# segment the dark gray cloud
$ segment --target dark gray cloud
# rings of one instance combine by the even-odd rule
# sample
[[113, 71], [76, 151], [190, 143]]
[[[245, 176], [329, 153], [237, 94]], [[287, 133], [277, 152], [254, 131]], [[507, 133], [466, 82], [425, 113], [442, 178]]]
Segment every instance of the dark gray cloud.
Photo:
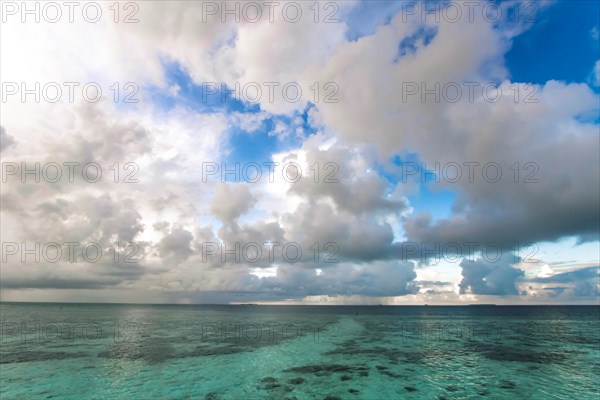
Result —
[[160, 256], [162, 258], [170, 264], [176, 264], [186, 259], [194, 253], [191, 247], [193, 239], [192, 233], [182, 228], [176, 228], [164, 236], [157, 245]]
[[247, 185], [241, 184], [222, 183], [217, 187], [210, 204], [210, 209], [212, 213], [224, 223], [232, 223], [242, 215], [252, 208], [256, 201]]
[[543, 283], [570, 283], [582, 280], [591, 279], [600, 279], [600, 266], [591, 266], [589, 267], [583, 268], [573, 271], [563, 273], [559, 273], [548, 277], [540, 277], [529, 280], [532, 282]]
[[423, 286], [446, 286], [452, 284], [452, 282], [438, 281], [430, 281], [424, 280], [422, 281], [415, 281], [416, 284]]
[[[307, 296], [352, 296], [356, 295], [381, 297], [388, 296], [399, 296], [418, 293], [418, 287], [414, 282], [416, 275], [413, 263], [383, 262], [375, 262], [371, 264], [359, 266], [348, 264], [338, 265], [322, 270], [320, 274], [308, 266], [304, 265], [287, 265], [279, 267], [276, 276], [259, 278], [253, 275], [237, 274], [234, 278], [239, 281], [239, 290], [234, 291], [228, 290], [223, 291], [233, 294], [225, 297], [240, 299], [271, 300], [301, 299]], [[223, 298], [223, 294], [218, 298]]]
[[461, 294], [468, 293], [484, 295], [518, 295], [519, 291], [516, 284], [518, 280], [524, 276], [524, 271], [511, 266], [508, 256], [504, 256], [504, 258], [494, 263], [482, 259], [474, 261], [463, 260], [460, 265], [462, 268], [462, 279], [459, 285]]
[[[559, 286], [547, 287], [543, 289], [552, 292], [551, 297], [569, 296], [573, 298], [584, 299], [597, 299], [600, 293], [599, 289], [600, 279], [600, 266], [590, 266], [573, 271], [560, 273], [547, 277], [540, 277], [529, 280], [531, 282], [549, 284], [563, 284]], [[569, 287], [564, 285], [569, 283]]]
[[2, 278], [1, 288], [5, 289], [102, 289], [122, 283], [122, 280], [116, 279], [100, 279], [96, 277], [91, 277], [87, 279], [74, 279], [50, 277], [51, 278], [35, 279], [11, 279]]
[[[418, 152], [431, 170], [436, 162], [443, 166], [452, 163], [476, 162], [480, 165], [474, 170], [472, 182], [467, 178], [468, 168], [462, 167], [462, 180], [453, 184], [442, 177], [436, 186], [458, 193], [451, 216], [435, 221], [427, 214], [418, 214], [407, 219], [405, 226], [409, 240], [431, 243], [463, 242], [468, 241], [493, 242], [507, 249], [517, 243], [522, 244], [556, 240], [569, 236], [579, 237], [581, 241], [595, 240], [600, 230], [600, 178], [597, 167], [600, 163], [598, 128], [592, 122], [598, 112], [598, 99], [586, 85], [566, 86], [557, 82], [550, 82], [540, 89], [537, 106], [531, 106], [505, 101], [492, 104], [478, 103], [472, 106], [480, 118], [477, 124], [465, 126], [460, 122], [467, 112], [467, 104], [446, 105], [446, 113], [457, 113], [458, 119], [447, 119], [448, 114], [436, 113], [428, 142], [417, 139]], [[499, 165], [501, 174], [497, 179], [496, 168], [488, 175], [483, 173], [483, 166], [491, 164]], [[558, 109], [556, 98], [570, 99], [569, 106]], [[534, 113], [543, 113], [544, 123], [540, 122], [541, 116]], [[446, 142], [446, 137], [452, 137], [457, 140]], [[444, 147], [430, 144], [444, 142]]]

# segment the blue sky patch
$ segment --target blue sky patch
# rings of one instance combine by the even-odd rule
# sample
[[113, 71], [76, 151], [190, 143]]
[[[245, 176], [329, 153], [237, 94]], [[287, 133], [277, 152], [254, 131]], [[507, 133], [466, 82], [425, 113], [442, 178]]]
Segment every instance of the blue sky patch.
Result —
[[[599, 43], [597, 34], [599, 27], [600, 2], [592, 0], [575, 0], [559, 2], [552, 5], [547, 9], [539, 11], [535, 24], [525, 32], [515, 38], [512, 47], [506, 56], [506, 64], [514, 81], [543, 84], [550, 80], [561, 80], [568, 83], [579, 82], [587, 82], [595, 63], [600, 57]], [[596, 33], [594, 38], [594, 28]]]

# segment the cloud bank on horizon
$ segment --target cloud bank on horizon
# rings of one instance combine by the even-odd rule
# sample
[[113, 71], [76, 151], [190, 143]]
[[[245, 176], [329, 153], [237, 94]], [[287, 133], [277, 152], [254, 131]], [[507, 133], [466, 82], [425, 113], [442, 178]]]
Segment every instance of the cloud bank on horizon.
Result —
[[1, 301], [91, 301], [171, 303], [271, 302], [346, 304], [598, 303], [600, 284], [600, 104], [599, 3], [583, 1], [390, 2], [386, 1], [293, 2], [134, 1], [117, 3], [77, 2], [72, 9], [60, 3], [35, 2], [24, 10], [20, 2], [2, 2], [1, 69], [2, 73], [1, 154], [2, 158], [1, 223], [2, 244]]

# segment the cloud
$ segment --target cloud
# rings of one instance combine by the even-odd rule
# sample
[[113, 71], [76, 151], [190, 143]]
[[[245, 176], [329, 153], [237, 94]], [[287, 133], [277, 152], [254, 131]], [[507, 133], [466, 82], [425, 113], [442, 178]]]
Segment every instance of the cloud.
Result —
[[161, 257], [171, 265], [176, 264], [180, 261], [184, 260], [194, 253], [193, 252], [191, 245], [193, 238], [192, 234], [188, 231], [182, 228], [176, 228], [168, 234], [164, 236], [157, 245], [157, 248]]
[[44, 277], [43, 279], [37, 280], [14, 279], [4, 280], [2, 284], [2, 289], [100, 289], [120, 283], [120, 280], [110, 279], [112, 280], [102, 280], [95, 277], [87, 279], [75, 279], [53, 278]]
[[256, 199], [252, 195], [247, 185], [243, 184], [222, 183], [218, 186], [210, 204], [210, 209], [213, 214], [220, 219], [223, 223], [228, 224], [232, 223], [249, 210], [256, 203]]
[[0, 151], [3, 151], [15, 143], [14, 138], [7, 133], [4, 127], [0, 126]]
[[[429, 44], [419, 47], [414, 54], [398, 58], [397, 45], [423, 28], [422, 24], [402, 23], [398, 16], [371, 36], [338, 46], [336, 53], [314, 73], [329, 74], [335, 81], [347, 83], [340, 87], [340, 103], [319, 106], [319, 118], [345, 142], [376, 146], [384, 160], [391, 155], [416, 153], [431, 170], [437, 164], [457, 163], [462, 166], [463, 179], [456, 184], [443, 180], [435, 186], [458, 193], [450, 217], [437, 221], [430, 220], [428, 215], [416, 215], [406, 220], [405, 227], [410, 242], [439, 243], [474, 241], [494, 242], [505, 248], [512, 244], [555, 240], [567, 236], [583, 236], [598, 232], [600, 219], [597, 166], [600, 162], [596, 117], [599, 111], [598, 94], [585, 84], [570, 84], [554, 81], [538, 86], [509, 81], [503, 58], [510, 45], [513, 31], [494, 27], [484, 21], [437, 24], [438, 32]], [[459, 101], [434, 100], [432, 94], [423, 102], [421, 93], [407, 97], [402, 85], [416, 82], [430, 88], [454, 83], [477, 82], [481, 89], [487, 82], [498, 82], [502, 95], [497, 102], [486, 101], [480, 89], [471, 101], [466, 88]], [[500, 166], [502, 175], [497, 182], [485, 175], [483, 167], [490, 163]], [[463, 162], [478, 163], [474, 181], [468, 180]], [[516, 100], [512, 94], [517, 86], [521, 94]], [[533, 101], [526, 101], [525, 93], [531, 94]], [[510, 167], [519, 171], [518, 177]]]
[[590, 34], [591, 38], [597, 41], [600, 40], [600, 30], [598, 26], [594, 26], [590, 32]]
[[[573, 298], [580, 299], [589, 299], [597, 301], [600, 291], [600, 267], [596, 266], [590, 266], [567, 272], [559, 273], [545, 277], [538, 277], [530, 280], [530, 282], [541, 284], [543, 285], [543, 290], [551, 292], [550, 297], [561, 299], [569, 299]], [[546, 286], [549, 284], [557, 284], [560, 286]]]
[[[2, 266], [2, 285], [13, 293], [28, 294], [20, 289], [68, 289], [70, 299], [104, 298], [151, 299], [170, 301], [205, 301], [313, 299], [320, 296], [342, 302], [350, 298], [379, 303], [381, 297], [454, 300], [455, 293], [435, 289], [439, 286], [451, 287], [460, 278], [460, 294], [513, 296], [524, 273], [506, 258], [496, 263], [462, 261], [461, 273], [440, 271], [418, 282], [416, 264], [403, 259], [403, 240], [425, 244], [475, 241], [496, 243], [505, 249], [514, 244], [576, 236], [582, 241], [598, 241], [598, 94], [587, 85], [551, 81], [535, 87], [512, 81], [503, 59], [514, 37], [529, 26], [525, 24], [491, 24], [477, 15], [475, 21], [421, 23], [417, 16], [405, 21], [386, 6], [372, 15], [373, 25], [360, 30], [352, 23], [323, 24], [304, 17], [301, 23], [222, 23], [218, 16], [204, 22], [200, 2], [153, 3], [141, 6], [138, 25], [114, 24], [105, 19], [97, 25], [8, 24], [2, 35], [2, 72], [6, 81], [99, 82], [105, 89], [105, 99], [95, 104], [80, 101], [51, 104], [19, 101], [18, 95], [4, 105], [1, 133], [3, 163], [95, 162], [101, 165], [104, 179], [94, 184], [85, 181], [21, 183], [18, 176], [2, 186], [2, 240], [15, 242], [94, 241], [107, 250], [115, 243], [137, 243], [140, 262], [132, 265], [110, 259], [91, 264], [78, 256], [75, 262], [28, 264], [16, 258]], [[493, 184], [480, 179], [452, 184], [443, 181], [434, 187], [457, 193], [451, 215], [437, 220], [427, 213], [415, 214], [405, 195], [420, 182], [399, 182], [398, 177], [377, 168], [393, 156], [415, 154], [428, 165], [452, 162], [496, 162], [503, 167], [503, 177]], [[304, 173], [296, 183], [282, 178], [282, 166], [275, 168], [276, 181], [252, 183], [204, 181], [202, 163], [227, 161], [234, 128], [254, 134], [277, 134], [281, 144], [271, 161], [299, 164]], [[262, 96], [257, 112], [202, 107], [182, 99], [186, 88], [168, 80], [168, 65], [179, 64], [195, 85], [209, 81], [234, 83], [297, 81], [305, 91], [297, 104]], [[449, 82], [495, 82], [505, 94], [496, 104], [477, 94], [474, 101], [422, 102], [420, 95], [405, 97], [402, 88], [406, 82], [424, 82], [428, 87]], [[230, 248], [252, 242], [296, 242], [305, 252], [297, 263], [288, 262], [280, 255], [269, 261], [265, 247], [262, 258], [253, 263], [224, 261], [217, 255], [204, 258], [203, 245], [211, 242]], [[544, 291], [579, 298], [595, 294], [591, 272], [572, 272], [530, 281], [534, 287], [561, 284]], [[140, 103], [111, 105], [111, 84], [137, 81]], [[336, 82], [338, 103], [314, 102], [311, 85]], [[316, 263], [310, 248], [334, 243], [336, 263]], [[515, 87], [525, 94], [534, 91], [538, 103], [514, 102]], [[343, 2], [340, 16], [362, 12], [359, 2]], [[522, 182], [527, 162], [536, 162], [535, 183]], [[516, 184], [510, 167], [519, 162], [520, 181]], [[312, 16], [311, 3], [302, 4], [304, 16]], [[44, 63], [30, 63], [31, 53]], [[132, 172], [136, 182], [123, 182]]]
[[462, 279], [459, 285], [461, 294], [497, 295], [501, 296], [512, 295], [518, 295], [519, 291], [516, 284], [518, 280], [524, 276], [524, 272], [518, 268], [514, 268], [509, 261], [510, 255], [506, 255], [496, 263], [480, 259], [475, 261], [463, 260], [460, 265], [462, 269]]
[[416, 277], [413, 263], [384, 262], [361, 266], [342, 264], [323, 270], [321, 274], [317, 274], [315, 270], [294, 266], [286, 266], [278, 268], [277, 275], [273, 277], [257, 278], [253, 280], [250, 289], [259, 293], [266, 293], [270, 299], [300, 298], [317, 295], [342, 296], [360, 295], [369, 296], [399, 296], [414, 293], [418, 290], [413, 282]]
[[592, 279], [598, 279], [600, 276], [600, 267], [596, 266], [589, 267], [583, 268], [573, 271], [561, 273], [546, 277], [541, 277], [535, 278], [531, 280], [532, 282], [545, 283], [570, 283], [581, 280]]
[[591, 81], [593, 85], [597, 87], [600, 86], [600, 60], [599, 60], [595, 63], [591, 76]]
[[327, 149], [319, 149], [316, 138], [306, 140], [302, 148], [306, 159], [306, 166], [317, 167], [318, 172], [306, 171], [300, 180], [291, 185], [289, 193], [314, 201], [318, 201], [327, 198], [332, 200], [337, 209], [358, 215], [380, 212], [394, 214], [400, 214], [408, 209], [408, 202], [406, 198], [400, 197], [394, 198], [388, 193], [390, 184], [386, 180], [370, 167], [369, 159], [355, 150], [335, 145]]

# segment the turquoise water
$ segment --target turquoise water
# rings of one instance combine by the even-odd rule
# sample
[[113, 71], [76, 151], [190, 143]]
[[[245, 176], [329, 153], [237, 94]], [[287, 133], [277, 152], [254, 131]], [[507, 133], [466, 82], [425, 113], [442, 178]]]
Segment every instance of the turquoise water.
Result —
[[397, 399], [598, 399], [600, 390], [600, 306], [499, 307], [433, 307], [213, 306], [1, 303], [0, 399], [102, 399], [121, 398], [144, 399]]

